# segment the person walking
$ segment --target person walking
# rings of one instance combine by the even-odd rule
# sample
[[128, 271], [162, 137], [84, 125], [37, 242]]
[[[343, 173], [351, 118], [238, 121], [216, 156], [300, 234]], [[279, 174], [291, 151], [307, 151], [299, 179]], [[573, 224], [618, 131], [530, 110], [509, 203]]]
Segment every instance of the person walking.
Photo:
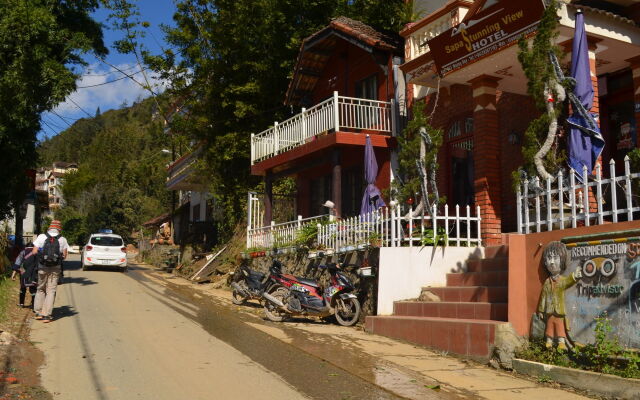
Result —
[[62, 227], [60, 221], [53, 220], [45, 234], [40, 234], [34, 242], [34, 247], [32, 251], [34, 255], [39, 253], [38, 278], [38, 283], [34, 306], [34, 310], [36, 314], [36, 319], [46, 322], [52, 322], [52, 313], [57, 287], [62, 269], [62, 263], [68, 254], [68, 241], [61, 235]]
[[13, 269], [11, 279], [14, 280], [18, 277], [20, 278], [20, 282], [19, 307], [25, 307], [25, 301], [27, 290], [31, 295], [30, 307], [33, 311], [34, 305], [34, 301], [37, 288], [38, 278], [38, 264], [37, 255], [33, 254], [33, 243], [28, 243], [26, 248], [22, 251], [20, 253], [16, 259], [12, 269]]

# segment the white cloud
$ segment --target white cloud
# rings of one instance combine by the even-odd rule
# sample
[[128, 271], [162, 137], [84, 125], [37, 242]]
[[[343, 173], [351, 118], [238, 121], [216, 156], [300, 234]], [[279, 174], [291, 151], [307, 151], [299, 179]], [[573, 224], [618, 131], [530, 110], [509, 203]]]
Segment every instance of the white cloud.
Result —
[[[125, 102], [130, 105], [138, 99], [149, 97], [151, 92], [141, 86], [145, 81], [139, 67], [134, 64], [120, 64], [113, 68], [102, 68], [97, 65], [91, 65], [88, 69], [89, 73], [82, 76], [77, 82], [78, 89], [68, 97], [66, 101], [58, 106], [55, 111], [62, 113], [77, 113], [79, 106], [90, 113], [94, 113], [97, 107], [104, 111], [118, 107]], [[162, 92], [166, 85], [154, 77], [152, 73], [146, 72], [154, 92]], [[117, 70], [118, 69], [125, 72], [133, 77], [133, 80]]]
[[[140, 85], [146, 83], [138, 65], [130, 62], [116, 65], [117, 69], [112, 67], [108, 67], [103, 64], [92, 64], [88, 66], [85, 72], [77, 82], [78, 89], [67, 97], [66, 101], [60, 104], [51, 112], [43, 115], [43, 128], [39, 135], [39, 139], [56, 134], [65, 129], [77, 119], [93, 116], [97, 108], [104, 112], [110, 109], [118, 109], [124, 102], [131, 106], [135, 101], [149, 97], [151, 93]], [[159, 93], [165, 90], [167, 83], [159, 80], [148, 70], [147, 75], [154, 92]], [[132, 80], [120, 71], [132, 76]]]

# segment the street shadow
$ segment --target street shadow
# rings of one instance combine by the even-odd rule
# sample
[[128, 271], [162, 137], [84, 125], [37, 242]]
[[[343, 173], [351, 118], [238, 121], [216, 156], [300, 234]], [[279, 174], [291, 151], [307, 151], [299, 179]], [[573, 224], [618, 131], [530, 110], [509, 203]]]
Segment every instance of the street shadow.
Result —
[[75, 284], [82, 285], [84, 286], [97, 284], [98, 283], [94, 281], [83, 277], [71, 277], [65, 276], [63, 279], [63, 284]]
[[65, 306], [55, 307], [52, 312], [52, 315], [55, 320], [58, 320], [67, 317], [71, 317], [78, 314], [78, 313], [73, 307], [66, 305]]

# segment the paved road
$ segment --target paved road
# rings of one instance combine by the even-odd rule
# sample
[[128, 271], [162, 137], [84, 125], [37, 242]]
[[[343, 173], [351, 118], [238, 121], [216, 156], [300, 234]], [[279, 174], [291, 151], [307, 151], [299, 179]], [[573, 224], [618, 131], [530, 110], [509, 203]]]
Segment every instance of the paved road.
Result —
[[182, 296], [147, 279], [143, 268], [134, 266], [128, 273], [113, 271], [81, 271], [77, 256], [72, 257], [65, 268], [65, 283], [59, 288], [53, 322], [48, 324], [33, 320], [31, 338], [45, 354], [46, 364], [42, 371], [43, 385], [57, 399], [79, 400], [84, 399], [112, 400], [123, 399], [305, 399], [397, 399], [394, 395], [304, 352], [297, 351], [289, 345], [245, 324], [227, 310], [222, 310], [203, 300], [199, 304], [188, 296]]

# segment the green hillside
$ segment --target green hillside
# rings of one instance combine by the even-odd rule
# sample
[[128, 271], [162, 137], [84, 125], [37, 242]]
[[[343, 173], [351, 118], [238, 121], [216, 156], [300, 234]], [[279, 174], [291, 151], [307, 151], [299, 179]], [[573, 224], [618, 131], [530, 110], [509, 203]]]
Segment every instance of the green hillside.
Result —
[[63, 222], [65, 234], [72, 242], [82, 243], [88, 234], [98, 229], [107, 227], [129, 239], [131, 233], [143, 221], [170, 210], [170, 193], [165, 189], [166, 165], [171, 161], [170, 156], [160, 150], [171, 148], [170, 137], [162, 132], [162, 118], [154, 116], [154, 100], [147, 99], [130, 107], [109, 111], [95, 117], [78, 120], [71, 127], [52, 138], [43, 142], [39, 148], [40, 166], [50, 166], [53, 161], [78, 162], [79, 170], [66, 176], [63, 191], [67, 205], [54, 215]]

